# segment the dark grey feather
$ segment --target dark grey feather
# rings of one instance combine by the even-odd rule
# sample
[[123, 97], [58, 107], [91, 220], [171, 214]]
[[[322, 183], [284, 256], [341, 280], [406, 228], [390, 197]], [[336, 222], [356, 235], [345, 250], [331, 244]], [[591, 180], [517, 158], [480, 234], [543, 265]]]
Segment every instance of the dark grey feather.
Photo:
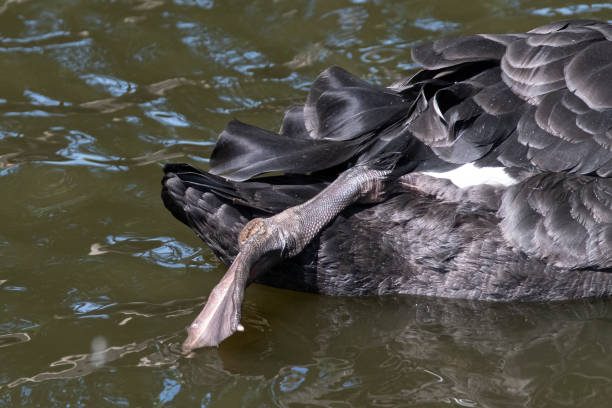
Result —
[[515, 247], [530, 256], [562, 268], [612, 270], [612, 180], [590, 176], [556, 173], [544, 173], [532, 177], [508, 189], [503, 195], [499, 215], [502, 220], [500, 226], [505, 238]]
[[[212, 172], [239, 181], [270, 172], [285, 173], [242, 182], [230, 181], [184, 165], [167, 165], [162, 196], [168, 209], [180, 220], [191, 227], [226, 262], [231, 262], [237, 251], [236, 235], [245, 223], [254, 217], [270, 215], [308, 200], [346, 169], [358, 164], [394, 166], [385, 201], [368, 206], [352, 205], [331, 222], [302, 252], [258, 278], [275, 286], [339, 295], [405, 293], [489, 300], [549, 300], [612, 295], [612, 53], [612, 24], [591, 20], [576, 20], [548, 24], [523, 34], [476, 35], [440, 40], [414, 48], [412, 56], [425, 69], [384, 89], [368, 83], [334, 66], [315, 79], [305, 105], [288, 109], [278, 134], [233, 121], [222, 133], [211, 158]], [[428, 170], [443, 171], [465, 163], [502, 166], [520, 181], [512, 187], [483, 186], [461, 189], [446, 181], [434, 180], [414, 171]]]

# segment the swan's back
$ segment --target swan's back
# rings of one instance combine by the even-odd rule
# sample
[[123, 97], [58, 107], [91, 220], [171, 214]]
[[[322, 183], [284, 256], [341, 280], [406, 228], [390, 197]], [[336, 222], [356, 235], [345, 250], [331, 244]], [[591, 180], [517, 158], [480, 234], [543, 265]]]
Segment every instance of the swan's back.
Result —
[[[426, 93], [420, 96], [422, 108], [410, 125], [415, 135], [445, 160], [456, 163], [477, 162], [519, 168], [534, 172], [571, 172], [608, 177], [612, 174], [612, 81], [612, 24], [587, 20], [553, 23], [520, 35], [477, 35], [438, 41], [413, 49], [413, 58], [426, 68], [405, 84], [407, 88], [418, 86], [426, 90], [430, 83], [449, 77], [448, 83], [436, 88], [430, 97]], [[464, 70], [469, 70], [465, 79], [451, 83]]]
[[545, 25], [524, 34], [476, 35], [435, 41], [413, 49], [413, 59], [425, 67], [415, 75], [385, 88], [366, 83], [336, 66], [324, 71], [314, 82], [305, 105], [294, 107], [288, 111], [278, 134], [233, 121], [221, 134], [211, 159], [211, 171], [238, 181], [268, 172], [305, 174], [332, 169], [330, 178], [348, 165], [375, 160], [397, 152], [403, 153], [399, 165], [404, 171], [443, 170], [473, 162], [480, 166], [502, 166], [515, 173], [568, 172], [608, 177], [612, 174], [612, 97], [612, 33], [612, 25], [600, 21], [580, 20]]

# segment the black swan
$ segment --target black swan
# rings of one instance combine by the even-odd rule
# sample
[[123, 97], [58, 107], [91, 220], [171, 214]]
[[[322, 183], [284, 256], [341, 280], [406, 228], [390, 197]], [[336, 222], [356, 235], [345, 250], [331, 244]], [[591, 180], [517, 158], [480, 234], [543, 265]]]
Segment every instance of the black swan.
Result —
[[[221, 134], [212, 154], [209, 174], [186, 164], [166, 164], [161, 198], [174, 216], [190, 227], [230, 267], [191, 326], [182, 350], [216, 345], [242, 327], [240, 323], [240, 309], [246, 286], [255, 281], [279, 287], [335, 295], [375, 295], [400, 293], [491, 301], [545, 301], [612, 296], [612, 25], [591, 19], [551, 23], [523, 34], [473, 35], [435, 41], [412, 49], [412, 58], [424, 68], [414, 75], [385, 88], [369, 84], [334, 66], [315, 79], [305, 105], [288, 109], [278, 134], [232, 120]], [[466, 166], [504, 175], [504, 184], [472, 182], [469, 186], [451, 183], [446, 172]]]

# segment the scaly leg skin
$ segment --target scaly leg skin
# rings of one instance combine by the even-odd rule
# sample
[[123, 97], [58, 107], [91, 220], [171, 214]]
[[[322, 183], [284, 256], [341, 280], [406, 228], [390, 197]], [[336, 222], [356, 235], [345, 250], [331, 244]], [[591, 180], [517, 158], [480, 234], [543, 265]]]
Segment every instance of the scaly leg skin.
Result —
[[295, 256], [332, 220], [343, 210], [353, 203], [360, 202], [373, 203], [383, 201], [390, 171], [372, 169], [363, 164], [347, 170], [316, 196], [301, 205], [289, 208], [269, 218], [257, 218], [250, 221], [241, 232], [239, 237], [240, 251], [225, 275], [212, 291], [203, 309], [187, 330], [188, 336], [182, 346], [183, 353], [187, 354], [198, 348], [217, 345], [235, 332], [245, 330], [240, 323], [242, 301], [247, 284], [254, 279], [259, 271], [282, 259]]

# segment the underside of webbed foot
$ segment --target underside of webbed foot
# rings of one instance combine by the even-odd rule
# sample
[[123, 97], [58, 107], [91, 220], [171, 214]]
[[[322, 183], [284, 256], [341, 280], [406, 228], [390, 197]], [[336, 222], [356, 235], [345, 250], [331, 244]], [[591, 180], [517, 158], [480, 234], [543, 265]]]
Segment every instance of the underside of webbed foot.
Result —
[[246, 284], [242, 284], [240, 276], [247, 272], [242, 271], [243, 263], [239, 261], [240, 254], [232, 266], [210, 294], [205, 306], [187, 330], [188, 336], [182, 346], [182, 351], [186, 354], [197, 348], [217, 346], [225, 339], [241, 329], [240, 321], [241, 313], [241, 306], [244, 295], [244, 291]]
[[188, 335], [182, 346], [183, 353], [187, 354], [197, 348], [217, 346], [224, 340], [236, 332], [245, 330], [240, 323], [242, 304], [246, 287], [261, 267], [269, 266], [271, 262], [262, 262], [270, 259], [277, 245], [277, 240], [273, 234], [269, 234], [264, 219], [254, 219], [245, 226], [239, 238], [241, 248], [239, 253], [226, 273], [212, 291], [203, 309], [193, 322], [187, 329]]

